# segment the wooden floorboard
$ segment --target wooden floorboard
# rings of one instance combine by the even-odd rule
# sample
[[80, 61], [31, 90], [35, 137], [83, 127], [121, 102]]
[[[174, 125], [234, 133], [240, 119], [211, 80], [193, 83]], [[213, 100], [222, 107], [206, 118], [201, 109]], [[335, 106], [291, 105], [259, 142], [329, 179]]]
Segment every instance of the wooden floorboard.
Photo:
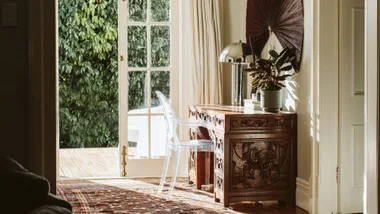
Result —
[[71, 179], [80, 178], [90, 178], [113, 177], [117, 177], [119, 173], [118, 172], [118, 157], [117, 148], [78, 148], [74, 149], [59, 149], [59, 172], [60, 178], [67, 178]]
[[61, 175], [60, 173], [60, 177], [69, 178], [73, 178], [74, 176], [74, 175], [71, 170], [66, 161], [65, 155], [63, 155], [67, 152], [63, 150], [61, 151], [60, 149], [59, 154], [60, 152], [59, 158], [60, 156], [59, 164], [61, 169], [62, 167], [62, 170], [64, 174], [65, 175]]
[[59, 168], [59, 175], [61, 175], [61, 176], [65, 177], [65, 173], [63, 171], [61, 165]]
[[92, 177], [93, 175], [90, 168], [89, 168], [87, 164], [88, 162], [85, 152], [82, 151], [84, 150], [76, 150], [75, 149], [74, 154], [76, 154], [74, 160], [82, 174], [83, 177]]

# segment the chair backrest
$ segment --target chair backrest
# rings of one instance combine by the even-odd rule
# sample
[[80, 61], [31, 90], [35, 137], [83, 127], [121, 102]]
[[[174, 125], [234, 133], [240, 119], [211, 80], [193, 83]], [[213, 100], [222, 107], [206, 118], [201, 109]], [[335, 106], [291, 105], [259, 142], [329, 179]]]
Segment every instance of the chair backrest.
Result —
[[159, 91], [155, 91], [156, 94], [164, 111], [164, 116], [166, 123], [168, 141], [172, 142], [173, 143], [178, 143], [178, 138], [176, 134], [176, 115], [174, 110], [173, 107], [168, 99]]

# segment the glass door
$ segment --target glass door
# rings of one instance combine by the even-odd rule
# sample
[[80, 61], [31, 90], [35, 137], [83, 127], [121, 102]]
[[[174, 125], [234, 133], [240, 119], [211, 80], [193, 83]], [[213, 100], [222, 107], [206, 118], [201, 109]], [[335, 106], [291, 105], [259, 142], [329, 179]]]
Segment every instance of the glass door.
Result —
[[171, 100], [174, 106], [178, 106], [176, 100], [174, 91], [178, 91], [177, 77], [178, 59], [174, 53], [178, 46], [176, 31], [177, 25], [175, 19], [176, 11], [171, 9], [177, 7], [177, 2], [172, 0], [129, 0], [125, 1], [119, 0], [119, 114], [120, 158], [121, 174], [129, 177], [140, 176], [160, 176], [166, 147], [166, 133], [163, 113], [154, 91], [159, 90]]

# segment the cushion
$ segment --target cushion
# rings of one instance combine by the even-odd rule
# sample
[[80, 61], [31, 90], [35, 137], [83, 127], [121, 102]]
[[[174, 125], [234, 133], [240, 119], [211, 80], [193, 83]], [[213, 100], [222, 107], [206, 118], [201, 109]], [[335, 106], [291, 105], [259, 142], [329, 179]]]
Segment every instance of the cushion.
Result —
[[1, 205], [2, 212], [6, 210], [11, 210], [10, 214], [11, 213], [23, 213], [27, 211], [35, 208], [42, 204], [45, 201], [49, 194], [50, 189], [49, 182], [43, 177], [34, 174], [28, 171], [15, 161], [13, 159], [6, 157], [0, 157], [0, 186], [1, 190], [0, 192], [2, 200]]
[[31, 214], [70, 214], [72, 213], [71, 210], [67, 209], [63, 207], [51, 205], [46, 205], [39, 207], [36, 209], [28, 213]]

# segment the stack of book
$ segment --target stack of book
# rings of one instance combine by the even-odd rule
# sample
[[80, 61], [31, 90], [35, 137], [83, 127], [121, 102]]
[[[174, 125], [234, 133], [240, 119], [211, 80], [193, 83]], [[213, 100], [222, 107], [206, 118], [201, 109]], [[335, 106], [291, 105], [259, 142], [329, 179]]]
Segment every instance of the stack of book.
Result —
[[261, 110], [260, 103], [261, 102], [253, 99], [244, 99], [244, 109], [255, 110]]

